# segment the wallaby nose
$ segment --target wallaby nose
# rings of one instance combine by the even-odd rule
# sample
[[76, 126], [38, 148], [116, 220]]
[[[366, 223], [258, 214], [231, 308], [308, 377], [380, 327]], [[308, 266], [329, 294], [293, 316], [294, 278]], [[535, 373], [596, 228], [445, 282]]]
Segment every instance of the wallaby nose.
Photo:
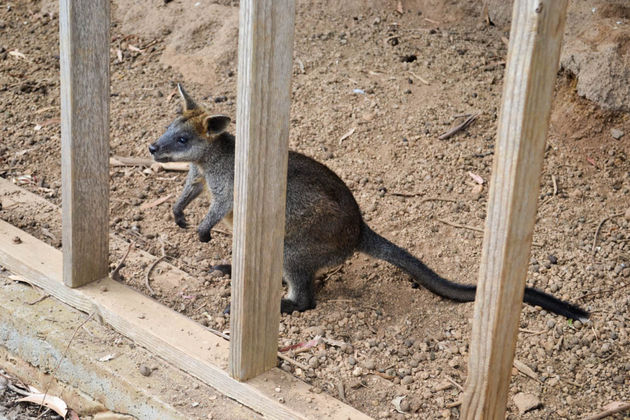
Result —
[[159, 146], [155, 145], [156, 144], [152, 144], [149, 146], [149, 150], [151, 154], [155, 154], [159, 149]]

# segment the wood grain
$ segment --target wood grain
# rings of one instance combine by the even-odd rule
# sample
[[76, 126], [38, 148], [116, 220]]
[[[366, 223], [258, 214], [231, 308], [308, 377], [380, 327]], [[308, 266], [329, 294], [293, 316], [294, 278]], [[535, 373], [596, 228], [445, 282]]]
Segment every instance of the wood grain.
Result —
[[[276, 367], [246, 384], [231, 378], [227, 372], [229, 349], [229, 344], [195, 322], [126, 286], [107, 278], [73, 289], [65, 286], [62, 281], [62, 256], [61, 252], [0, 219], [0, 264], [16, 273], [61, 301], [87, 313], [94, 312], [97, 318], [111, 325], [114, 329], [168, 362], [215, 388], [222, 393], [271, 419], [370, 419], [367, 416], [324, 393], [317, 394], [310, 391], [310, 386]], [[19, 236], [21, 243], [14, 243], [13, 238]], [[282, 396], [284, 403], [277, 401]]]
[[76, 287], [106, 276], [108, 269], [108, 225], [109, 169], [108, 165], [109, 145], [109, 45], [110, 0], [75, 1], [60, 0], [61, 133], [62, 153], [62, 189], [63, 227], [62, 238], [64, 253], [64, 281], [68, 286]]
[[238, 380], [248, 380], [277, 365], [277, 343], [280, 309], [287, 166], [291, 74], [295, 7], [294, 0], [245, 0], [240, 3], [240, 15], [236, 147], [233, 264], [231, 316], [231, 355], [230, 372]]
[[532, 239], [553, 89], [557, 71], [567, 5], [567, 0], [516, 0], [514, 6], [501, 113], [498, 126], [498, 135], [488, 207], [474, 315], [467, 380], [462, 405], [462, 419], [504, 419], [508, 389]]

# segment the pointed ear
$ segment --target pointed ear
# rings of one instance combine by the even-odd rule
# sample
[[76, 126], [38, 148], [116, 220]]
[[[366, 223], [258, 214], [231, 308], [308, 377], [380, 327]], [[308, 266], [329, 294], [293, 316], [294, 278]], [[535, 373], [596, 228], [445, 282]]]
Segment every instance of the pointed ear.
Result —
[[198, 108], [197, 104], [195, 102], [188, 94], [184, 89], [182, 85], [178, 83], [177, 87], [183, 102], [183, 111], [188, 111], [193, 110]]
[[220, 134], [226, 130], [231, 120], [230, 118], [224, 115], [215, 115], [211, 116], [207, 116], [203, 122], [206, 133], [216, 135]]

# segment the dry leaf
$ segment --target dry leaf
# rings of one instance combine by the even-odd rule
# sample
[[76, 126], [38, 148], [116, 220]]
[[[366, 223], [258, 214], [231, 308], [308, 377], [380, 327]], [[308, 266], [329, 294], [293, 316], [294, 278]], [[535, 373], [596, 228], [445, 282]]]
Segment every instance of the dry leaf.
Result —
[[404, 413], [401, 408], [401, 403], [405, 396], [400, 396], [395, 398], [390, 402], [394, 405], [394, 406], [397, 412], [401, 413], [405, 414]]
[[97, 360], [101, 362], [106, 362], [111, 360], [115, 358], [117, 356], [114, 354], [109, 354], [107, 355], [102, 357]]
[[354, 127], [352, 128], [342, 136], [341, 137], [339, 140], [339, 144], [341, 144], [343, 140], [347, 139], [349, 137], [355, 132], [356, 128]]
[[[64, 401], [57, 397], [46, 395], [42, 393], [35, 392], [27, 396], [16, 400], [16, 402], [29, 402], [37, 404], [48, 408], [54, 411], [63, 418], [67, 418], [66, 417], [68, 410], [67, 404]], [[35, 388], [29, 387], [33, 390]]]
[[535, 372], [528, 366], [524, 363], [517, 359], [514, 359], [513, 364], [517, 369], [519, 371], [525, 375], [537, 381], [538, 381], [538, 378]]
[[17, 50], [12, 50], [11, 52], [10, 50], [8, 54], [17, 58], [26, 59], [26, 56], [22, 53]]
[[482, 185], [483, 185], [485, 181], [484, 180], [482, 177], [476, 174], [469, 171], [468, 174], [477, 184]]
[[[159, 205], [165, 202], [171, 198], [173, 194], [168, 194], [168, 195], [157, 199], [151, 202], [142, 204], [139, 209], [141, 210], [145, 210]], [[149, 174], [153, 172], [149, 169], [148, 168]]]

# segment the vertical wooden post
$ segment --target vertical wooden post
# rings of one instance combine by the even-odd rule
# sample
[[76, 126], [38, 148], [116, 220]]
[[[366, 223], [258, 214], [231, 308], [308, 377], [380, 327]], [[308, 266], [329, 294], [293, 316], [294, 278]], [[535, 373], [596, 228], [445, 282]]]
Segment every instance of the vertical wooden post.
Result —
[[462, 419], [504, 419], [511, 368], [513, 362], [519, 319], [530, 252], [552, 95], [557, 72], [567, 4], [567, 0], [516, 0], [514, 6], [505, 82], [488, 208], [477, 293], [475, 304], [468, 373], [462, 406]]
[[230, 372], [236, 379], [247, 380], [277, 365], [277, 339], [279, 326], [285, 213], [289, 118], [295, 4], [294, 0], [242, 0], [240, 4], [240, 17], [236, 146], [233, 260]]
[[65, 285], [77, 287], [106, 276], [108, 272], [108, 234], [109, 130], [109, 37], [110, 9], [109, 0], [60, 0], [61, 121], [62, 165], [63, 277]]

